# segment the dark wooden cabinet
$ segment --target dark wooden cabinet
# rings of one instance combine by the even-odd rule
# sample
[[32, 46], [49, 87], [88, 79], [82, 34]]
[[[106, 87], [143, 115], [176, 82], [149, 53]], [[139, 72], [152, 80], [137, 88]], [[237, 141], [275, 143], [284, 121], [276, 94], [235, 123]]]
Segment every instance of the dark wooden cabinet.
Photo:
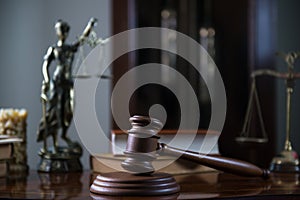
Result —
[[[250, 80], [250, 74], [252, 70], [263, 68], [274, 69], [276, 47], [274, 42], [276, 38], [276, 1], [268, 0], [229, 0], [225, 1], [211, 0], [190, 0], [186, 1], [174, 0], [157, 0], [149, 1], [127, 0], [114, 0], [112, 5], [113, 13], [113, 33], [115, 34], [128, 29], [142, 27], [164, 27], [162, 19], [162, 12], [166, 9], [173, 12], [173, 17], [177, 22], [170, 27], [189, 36], [199, 42], [199, 29], [212, 27], [215, 31], [214, 50], [213, 57], [223, 79], [227, 97], [227, 111], [225, 125], [219, 141], [219, 147], [222, 154], [226, 156], [233, 157], [249, 161], [267, 168], [275, 152], [275, 88], [275, 82], [271, 79], [258, 80], [258, 87], [262, 95], [261, 100], [269, 142], [264, 144], [242, 144], [235, 142], [235, 138], [241, 132], [249, 96]], [[165, 88], [155, 85], [147, 85], [136, 91], [131, 98], [130, 109], [130, 114], [147, 114], [150, 106], [157, 103], [162, 104], [168, 112], [168, 117], [165, 128], [172, 129], [178, 128], [180, 116], [180, 110], [178, 102], [172, 93]], [[148, 49], [127, 53], [113, 63], [114, 85], [122, 75], [130, 69], [141, 64], [152, 62], [161, 62], [162, 51]], [[205, 88], [199, 88], [201, 76], [183, 59], [176, 55], [176, 63], [172, 66], [188, 79], [197, 94], [201, 111], [201, 121], [198, 128], [206, 129], [210, 118], [210, 102], [201, 101], [200, 94], [206, 92]], [[252, 130], [255, 134], [259, 134], [260, 130], [254, 122]], [[118, 127], [114, 123], [114, 129]]]

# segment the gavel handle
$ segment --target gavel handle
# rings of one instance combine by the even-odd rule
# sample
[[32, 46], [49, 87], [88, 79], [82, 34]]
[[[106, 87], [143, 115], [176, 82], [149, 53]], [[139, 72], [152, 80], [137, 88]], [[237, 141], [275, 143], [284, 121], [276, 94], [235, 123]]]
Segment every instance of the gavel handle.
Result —
[[186, 151], [172, 147], [169, 146], [163, 143], [159, 143], [158, 148], [162, 154], [173, 156], [179, 156], [184, 159], [192, 161], [209, 167], [222, 171], [226, 172], [243, 176], [268, 178], [270, 173], [267, 169], [262, 169], [250, 163], [236, 159], [219, 156], [215, 156], [202, 154], [194, 152], [188, 151]]

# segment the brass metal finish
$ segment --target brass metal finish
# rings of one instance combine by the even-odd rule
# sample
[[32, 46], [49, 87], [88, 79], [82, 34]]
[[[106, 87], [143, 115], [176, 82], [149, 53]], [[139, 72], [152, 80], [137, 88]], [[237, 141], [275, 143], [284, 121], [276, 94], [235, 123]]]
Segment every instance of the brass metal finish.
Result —
[[283, 56], [287, 64], [287, 72], [284, 77], [286, 81], [286, 134], [284, 146], [284, 150], [278, 155], [274, 157], [270, 165], [270, 169], [271, 171], [282, 172], [300, 172], [300, 170], [298, 154], [293, 150], [292, 145], [290, 138], [291, 132], [291, 100], [292, 94], [294, 90], [295, 84], [295, 79], [296, 79], [300, 78], [299, 74], [298, 73], [294, 73], [294, 64], [300, 55], [300, 52], [291, 52]]
[[[77, 168], [69, 167], [69, 163], [77, 163], [82, 153], [82, 149], [78, 143], [71, 140], [67, 135], [67, 131], [71, 123], [73, 116], [73, 94], [74, 96], [73, 85], [72, 68], [74, 56], [77, 51], [79, 46], [83, 45], [98, 20], [91, 18], [88, 23], [83, 32], [75, 42], [71, 44], [66, 44], [65, 42], [68, 36], [70, 26], [66, 22], [59, 20], [55, 23], [55, 28], [58, 39], [57, 43], [54, 45], [49, 47], [44, 59], [42, 66], [43, 84], [42, 82], [41, 96], [43, 116], [42, 116], [37, 133], [37, 142], [43, 142], [43, 146], [39, 153], [41, 157], [41, 162], [38, 170], [44, 172], [58, 172], [77, 171], [81, 170], [81, 164], [76, 164]], [[49, 68], [55, 60], [57, 64], [52, 76], [49, 75]], [[59, 146], [58, 135], [60, 131], [61, 135], [61, 139], [66, 143], [66, 147]], [[47, 139], [50, 135], [53, 140], [53, 145], [48, 148]]]

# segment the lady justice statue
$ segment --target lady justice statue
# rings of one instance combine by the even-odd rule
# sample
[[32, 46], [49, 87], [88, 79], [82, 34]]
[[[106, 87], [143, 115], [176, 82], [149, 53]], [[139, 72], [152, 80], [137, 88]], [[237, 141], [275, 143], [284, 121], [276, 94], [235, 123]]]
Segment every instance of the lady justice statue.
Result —
[[[82, 153], [81, 147], [77, 142], [73, 142], [67, 135], [67, 131], [73, 117], [73, 90], [72, 67], [74, 56], [80, 46], [83, 45], [90, 34], [97, 21], [95, 18], [91, 18], [88, 23], [82, 34], [73, 44], [65, 44], [69, 32], [70, 26], [65, 22], [59, 19], [55, 25], [55, 30], [58, 37], [58, 42], [54, 45], [49, 47], [44, 59], [42, 66], [42, 71], [43, 79], [41, 93], [41, 97], [43, 114], [37, 134], [37, 141], [39, 142], [43, 141], [43, 146], [38, 154], [41, 156], [41, 162], [38, 170], [44, 172], [58, 172], [79, 171], [83, 169], [79, 160]], [[52, 76], [49, 75], [49, 68], [54, 60], [56, 63], [56, 67]], [[66, 144], [66, 146], [59, 146], [58, 135], [60, 131], [61, 137]], [[48, 148], [47, 143], [47, 139], [50, 135], [53, 140], [53, 147]]]

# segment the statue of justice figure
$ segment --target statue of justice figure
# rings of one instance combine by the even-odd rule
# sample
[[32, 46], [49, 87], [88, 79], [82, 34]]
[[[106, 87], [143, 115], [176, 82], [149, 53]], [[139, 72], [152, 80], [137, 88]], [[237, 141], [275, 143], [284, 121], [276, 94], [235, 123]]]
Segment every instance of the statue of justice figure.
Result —
[[[54, 45], [49, 47], [47, 53], [45, 54], [42, 66], [42, 71], [43, 79], [41, 93], [42, 109], [43, 113], [37, 133], [37, 142], [43, 142], [43, 146], [39, 153], [42, 159], [39, 167], [39, 171], [48, 172], [57, 171], [61, 172], [74, 171], [78, 171], [82, 169], [79, 159], [82, 153], [82, 149], [78, 143], [71, 140], [67, 135], [67, 131], [73, 117], [73, 88], [72, 67], [74, 56], [80, 46], [83, 45], [90, 34], [97, 21], [95, 18], [91, 18], [80, 37], [72, 44], [66, 44], [65, 42], [68, 36], [70, 26], [65, 22], [61, 20], [58, 20], [55, 25], [55, 30], [58, 37], [58, 42]], [[56, 67], [52, 76], [49, 75], [49, 69], [53, 61], [56, 61]], [[61, 131], [61, 138], [68, 145], [65, 147], [59, 146], [58, 135]], [[53, 140], [53, 147], [48, 148], [47, 143], [47, 139], [50, 135]]]

